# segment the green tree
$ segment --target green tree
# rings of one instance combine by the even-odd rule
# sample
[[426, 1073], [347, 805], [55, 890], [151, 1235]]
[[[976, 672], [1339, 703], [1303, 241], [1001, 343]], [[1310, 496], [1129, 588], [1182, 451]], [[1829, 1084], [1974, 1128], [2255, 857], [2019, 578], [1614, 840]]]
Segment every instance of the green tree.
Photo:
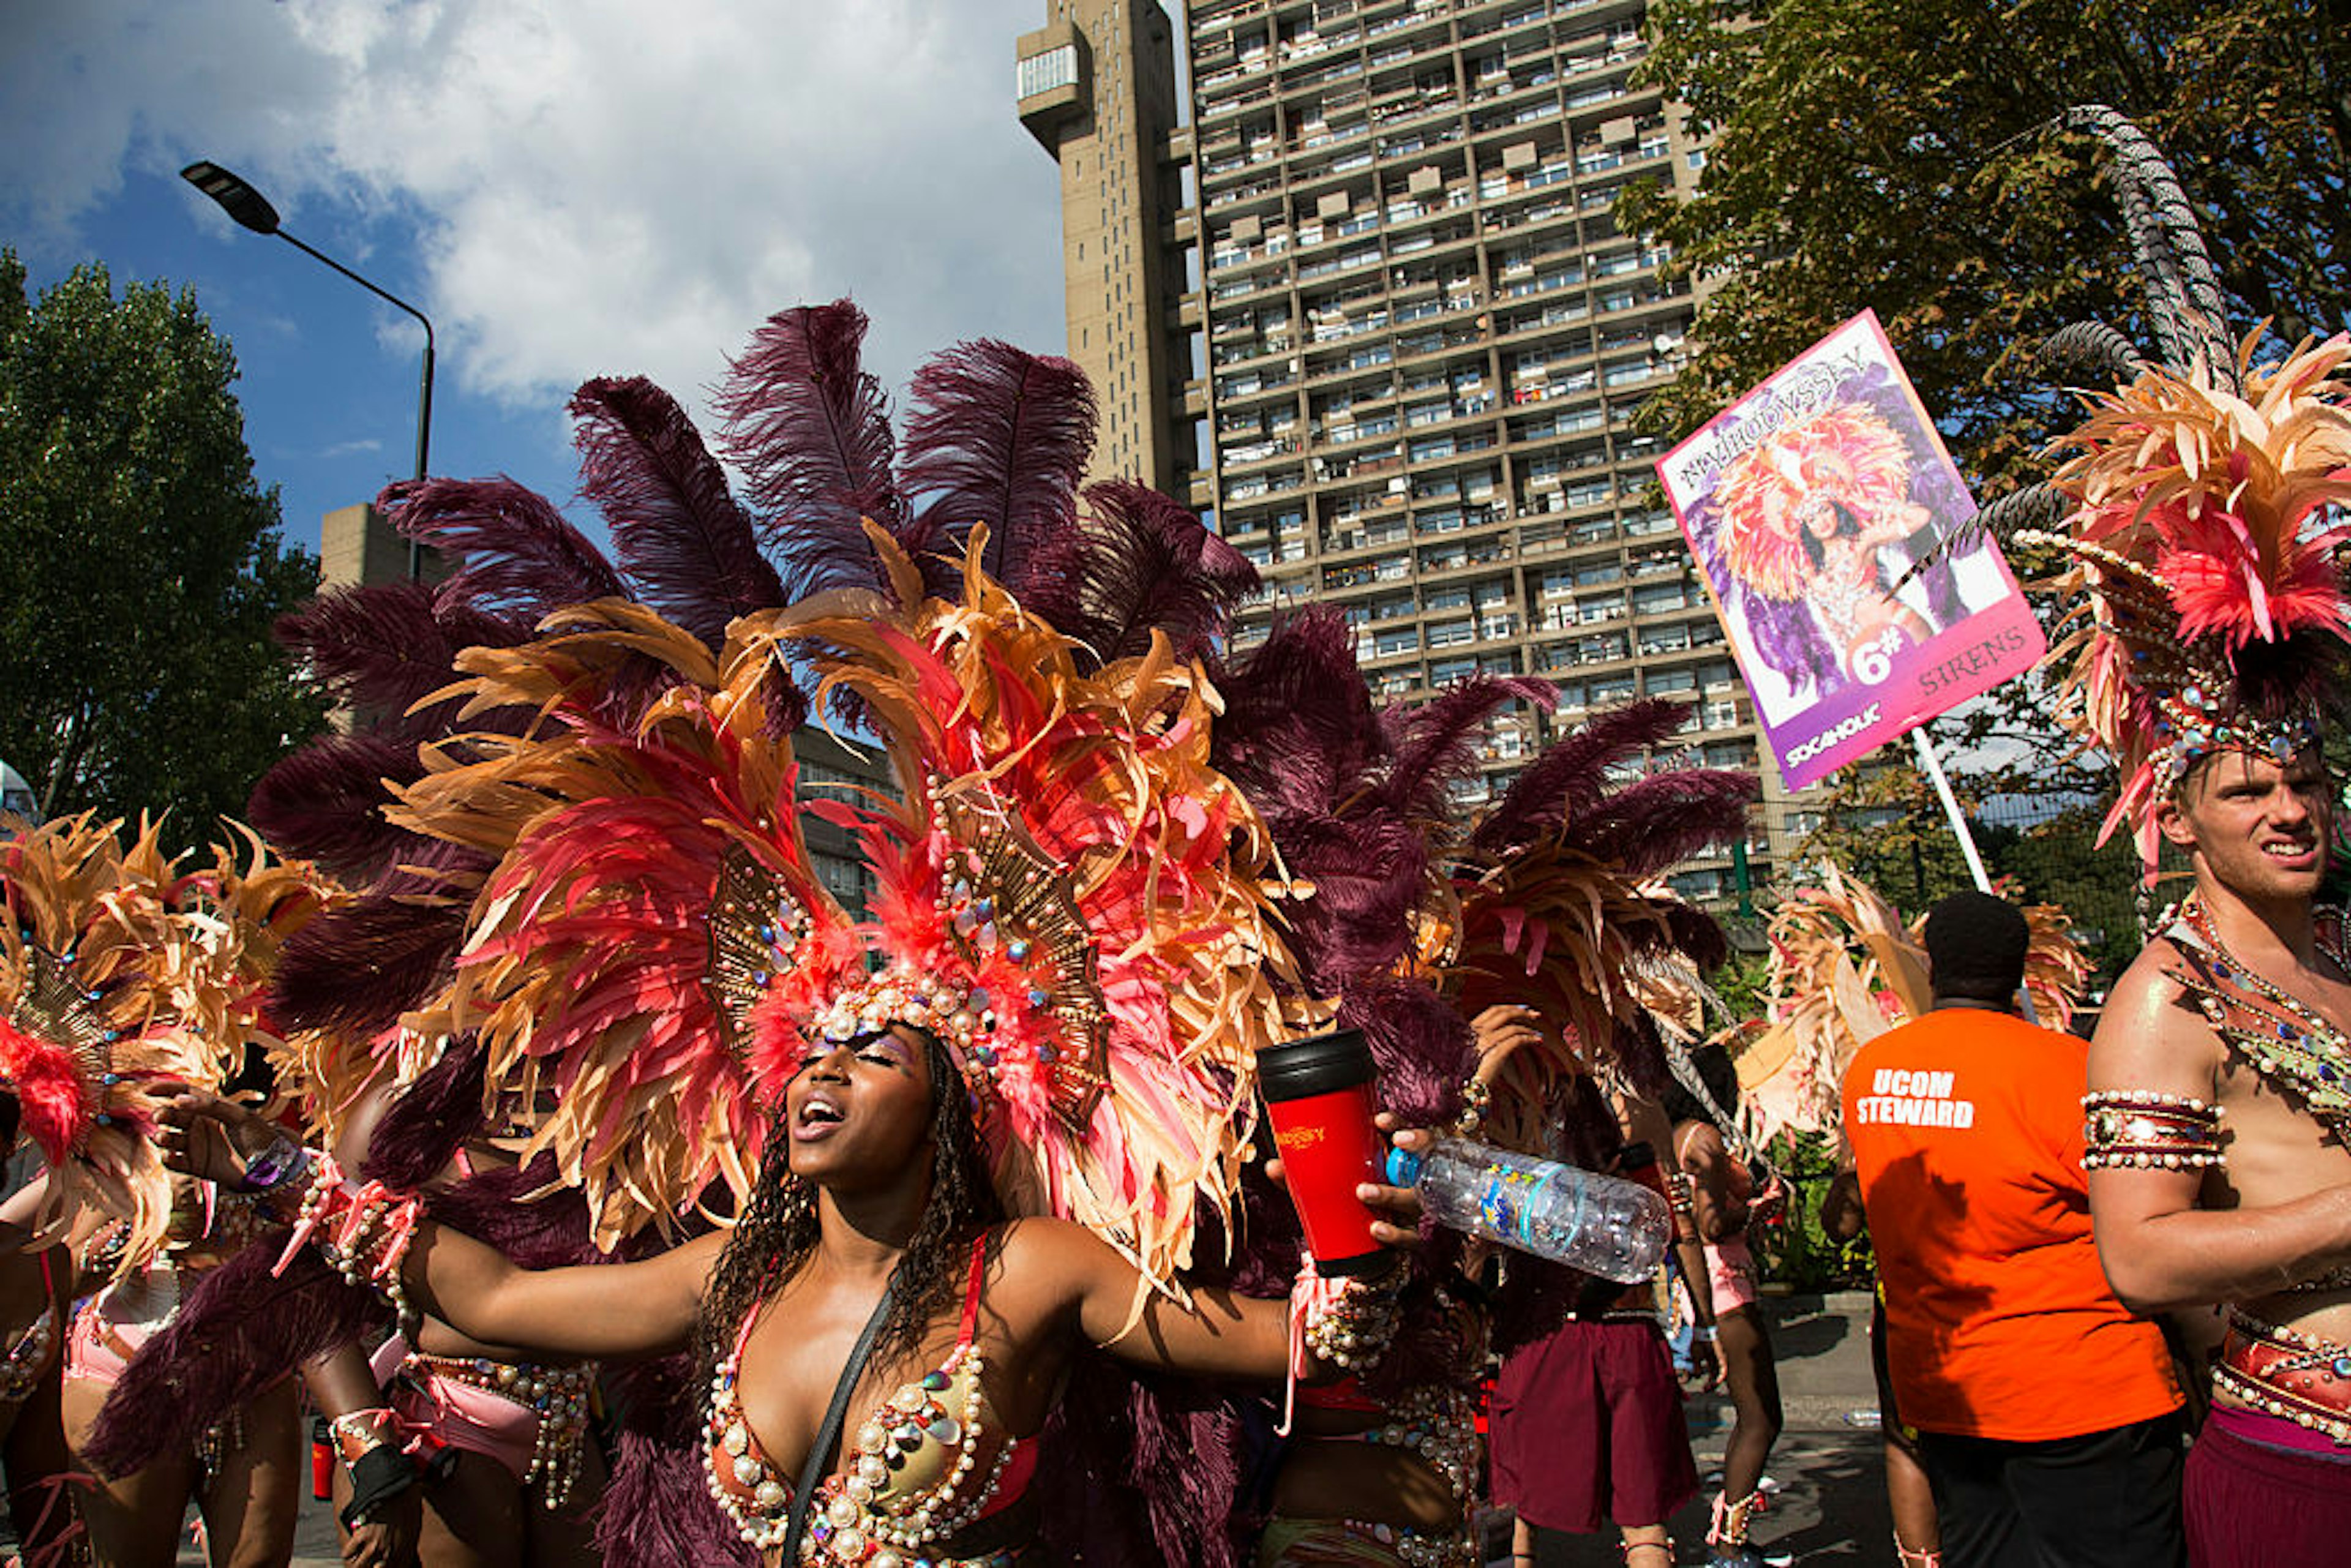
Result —
[[[1800, 842], [1795, 857], [1797, 870], [1826, 861], [1874, 890], [1912, 918], [1949, 894], [1973, 885], [1966, 861], [1931, 784], [1907, 755], [1907, 742], [1838, 772], [1820, 807], [1819, 825]], [[1954, 780], [1964, 808], [1973, 804], [1964, 780]]]
[[1996, 489], [2038, 474], [2050, 416], [2064, 409], [2030, 359], [2048, 333], [2084, 318], [2104, 319], [2147, 345], [2130, 249], [2094, 141], [2039, 129], [2072, 106], [2102, 101], [2130, 116], [2168, 153], [2199, 218], [2241, 330], [2265, 318], [2286, 340], [2341, 327], [2351, 301], [2343, 199], [2351, 148], [2351, 32], [2284, 0], [1651, 0], [1648, 79], [1666, 85], [1713, 139], [1698, 190], [1680, 203], [1652, 183], [1620, 203], [1622, 224], [1671, 243], [1675, 272], [1715, 286], [1698, 313], [1686, 369], [1643, 413], [1652, 430], [1687, 432], [1864, 305], [1875, 308], [1971, 477]]
[[28, 298], [26, 270], [13, 251], [0, 250], [0, 753], [27, 777], [45, 813], [174, 811], [184, 832], [206, 831], [214, 814], [241, 812], [251, 784], [266, 766], [321, 727], [325, 709], [269, 637], [272, 621], [316, 588], [316, 559], [281, 541], [277, 492], [256, 486], [233, 385], [235, 357], [184, 292], [133, 283], [117, 298], [104, 267], [91, 264]]

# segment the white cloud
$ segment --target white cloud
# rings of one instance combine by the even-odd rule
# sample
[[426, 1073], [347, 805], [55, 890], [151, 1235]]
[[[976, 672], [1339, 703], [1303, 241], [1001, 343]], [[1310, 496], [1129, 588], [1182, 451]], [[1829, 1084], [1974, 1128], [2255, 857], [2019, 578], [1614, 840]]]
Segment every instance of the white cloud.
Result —
[[987, 334], [1051, 351], [1062, 346], [1056, 172], [1012, 112], [1012, 39], [1046, 18], [1042, 0], [12, 0], [0, 10], [0, 141], [20, 151], [0, 183], [0, 218], [33, 245], [59, 243], [120, 187], [126, 166], [166, 172], [198, 155], [235, 167], [271, 194], [292, 230], [363, 266], [370, 243], [418, 246], [446, 375], [508, 403], [544, 406], [590, 373], [645, 371], [695, 404], [759, 319], [780, 307], [852, 293], [875, 319], [868, 362], [893, 380], [952, 340]]

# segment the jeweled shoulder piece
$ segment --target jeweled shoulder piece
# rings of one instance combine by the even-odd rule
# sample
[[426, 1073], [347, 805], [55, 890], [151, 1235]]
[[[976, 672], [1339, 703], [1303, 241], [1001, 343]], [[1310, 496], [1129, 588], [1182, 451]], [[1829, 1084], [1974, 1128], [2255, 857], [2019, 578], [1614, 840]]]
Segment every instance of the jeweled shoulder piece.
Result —
[[[2241, 961], [2221, 944], [2199, 899], [2189, 897], [2167, 934], [2182, 955], [2182, 963], [2165, 970], [2226, 1045], [2266, 1082], [2298, 1097], [2337, 1140], [2351, 1141], [2351, 1036], [2305, 1002], [2276, 986]], [[2329, 912], [2331, 917], [2320, 923], [2321, 950], [2343, 973], [2351, 974], [2351, 960], [2323, 934], [2341, 930], [2341, 912]]]

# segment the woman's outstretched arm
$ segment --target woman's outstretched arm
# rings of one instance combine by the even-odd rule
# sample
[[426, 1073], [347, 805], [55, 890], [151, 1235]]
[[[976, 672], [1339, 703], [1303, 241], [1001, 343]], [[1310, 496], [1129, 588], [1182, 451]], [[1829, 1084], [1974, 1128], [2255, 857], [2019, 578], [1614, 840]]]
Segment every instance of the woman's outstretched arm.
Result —
[[[507, 1345], [552, 1358], [633, 1359], [668, 1354], [691, 1343], [703, 1287], [725, 1237], [710, 1234], [644, 1261], [531, 1270], [518, 1267], [495, 1249], [443, 1225], [423, 1219], [401, 1267], [402, 1281], [412, 1305], [481, 1342]], [[244, 1108], [207, 1094], [180, 1096], [164, 1113], [166, 1163], [233, 1186], [243, 1179], [244, 1159], [278, 1134]]]
[[[1192, 1289], [1188, 1305], [1145, 1289], [1136, 1267], [1087, 1229], [1063, 1221], [1030, 1220], [1014, 1226], [1006, 1260], [1007, 1277], [1045, 1282], [1053, 1298], [1044, 1305], [1103, 1351], [1133, 1364], [1202, 1376], [1280, 1380], [1290, 1366], [1290, 1301], [1248, 1297], [1219, 1287]], [[1358, 1187], [1358, 1196], [1384, 1217], [1372, 1225], [1373, 1239], [1390, 1248], [1405, 1249], [1418, 1245], [1419, 1199], [1412, 1190], [1366, 1181]], [[1430, 1134], [1418, 1129], [1395, 1133], [1395, 1119], [1383, 1113], [1379, 1122], [1401, 1147], [1425, 1149]], [[1281, 1179], [1278, 1160], [1268, 1173]]]

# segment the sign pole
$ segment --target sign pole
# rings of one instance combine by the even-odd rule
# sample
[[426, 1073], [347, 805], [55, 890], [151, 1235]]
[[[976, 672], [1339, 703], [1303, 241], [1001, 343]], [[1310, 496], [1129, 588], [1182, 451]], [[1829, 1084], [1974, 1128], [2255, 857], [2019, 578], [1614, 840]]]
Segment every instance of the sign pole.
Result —
[[[1910, 731], [1921, 767], [1934, 787], [1978, 890], [1991, 895], [1994, 891], [1968, 824], [1933, 747], [1924, 723]], [[2037, 1024], [2039, 1020], [2029, 991], [2020, 989], [2019, 998], [2025, 1020]]]
[[1958, 841], [1976, 887], [1988, 894], [1994, 892], [1967, 822], [1928, 737], [1924, 724], [1910, 731], [1919, 762], [1938, 794], [1950, 826]]

